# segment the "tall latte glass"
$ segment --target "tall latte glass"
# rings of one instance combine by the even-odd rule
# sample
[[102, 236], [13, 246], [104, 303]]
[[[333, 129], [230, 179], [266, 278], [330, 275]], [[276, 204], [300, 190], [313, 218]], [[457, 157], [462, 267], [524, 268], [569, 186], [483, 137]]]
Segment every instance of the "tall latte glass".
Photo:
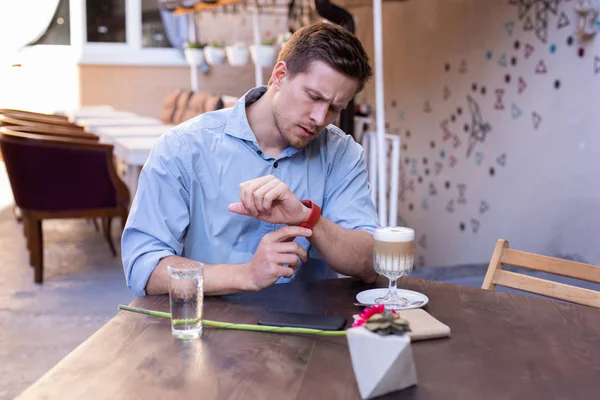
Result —
[[410, 302], [399, 294], [397, 287], [397, 280], [402, 276], [411, 272], [414, 264], [414, 230], [404, 227], [386, 227], [376, 229], [374, 233], [374, 268], [377, 273], [386, 277], [389, 279], [389, 289], [387, 293], [384, 297], [376, 298], [375, 302], [379, 304], [383, 304], [388, 308], [398, 308], [407, 306]]

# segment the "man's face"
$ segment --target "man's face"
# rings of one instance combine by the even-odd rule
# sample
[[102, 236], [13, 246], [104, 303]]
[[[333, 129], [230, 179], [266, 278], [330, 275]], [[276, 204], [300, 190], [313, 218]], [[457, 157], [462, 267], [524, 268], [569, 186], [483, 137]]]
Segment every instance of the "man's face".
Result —
[[275, 66], [274, 74], [280, 78], [272, 81], [277, 91], [272, 104], [275, 122], [280, 134], [289, 145], [296, 148], [304, 148], [318, 136], [328, 124], [332, 123], [351, 100], [358, 87], [358, 80], [347, 76], [337, 71], [324, 62], [318, 61], [313, 61], [307, 71], [291, 77], [284, 64]]

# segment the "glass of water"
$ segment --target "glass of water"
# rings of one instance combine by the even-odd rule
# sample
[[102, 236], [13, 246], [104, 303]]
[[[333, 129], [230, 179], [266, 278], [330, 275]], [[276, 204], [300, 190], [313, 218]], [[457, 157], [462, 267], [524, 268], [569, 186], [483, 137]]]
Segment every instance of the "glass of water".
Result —
[[172, 332], [173, 336], [180, 339], [192, 339], [199, 338], [202, 333], [203, 286], [203, 280], [204, 264], [197, 262], [185, 262], [168, 265], [168, 276], [171, 318]]

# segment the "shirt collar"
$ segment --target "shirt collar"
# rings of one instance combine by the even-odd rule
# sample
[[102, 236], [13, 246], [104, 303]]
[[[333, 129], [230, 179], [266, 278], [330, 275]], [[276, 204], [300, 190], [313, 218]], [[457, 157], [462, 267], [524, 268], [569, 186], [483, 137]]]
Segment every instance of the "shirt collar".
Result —
[[262, 85], [251, 89], [242, 96], [235, 104], [225, 126], [225, 133], [235, 137], [257, 143], [256, 137], [252, 131], [247, 118], [246, 111], [246, 107], [254, 103], [267, 92], [267, 86]]

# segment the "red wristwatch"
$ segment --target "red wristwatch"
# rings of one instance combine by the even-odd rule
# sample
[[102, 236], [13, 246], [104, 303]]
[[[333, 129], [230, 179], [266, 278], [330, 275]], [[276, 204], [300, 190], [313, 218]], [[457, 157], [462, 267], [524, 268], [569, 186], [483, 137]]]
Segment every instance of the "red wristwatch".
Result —
[[319, 220], [321, 216], [321, 208], [310, 200], [301, 200], [302, 204], [311, 209], [310, 213], [307, 219], [299, 225], [300, 227], [307, 228], [312, 230]]

